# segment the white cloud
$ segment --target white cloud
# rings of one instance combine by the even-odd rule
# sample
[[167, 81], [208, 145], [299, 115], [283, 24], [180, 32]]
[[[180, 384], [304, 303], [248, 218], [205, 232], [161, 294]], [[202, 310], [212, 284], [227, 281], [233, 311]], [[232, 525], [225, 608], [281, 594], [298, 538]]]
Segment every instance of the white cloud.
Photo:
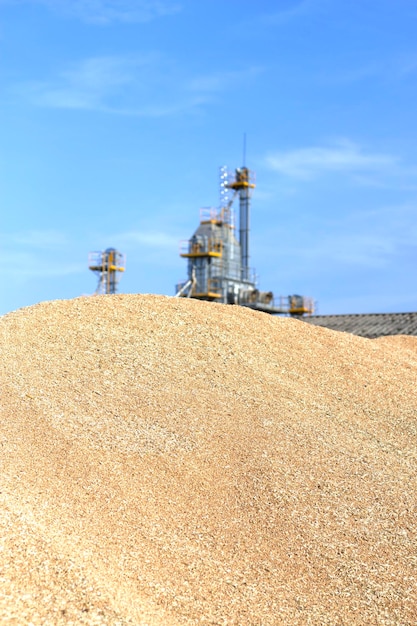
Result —
[[176, 13], [181, 10], [181, 5], [174, 0], [0, 0], [0, 4], [35, 4], [42, 5], [52, 10], [61, 15], [79, 19], [83, 21], [105, 25], [114, 22], [135, 22], [144, 23], [163, 16]]
[[348, 140], [342, 140], [331, 146], [315, 146], [297, 149], [284, 152], [274, 152], [266, 157], [267, 167], [285, 176], [302, 179], [313, 179], [324, 174], [334, 172], [341, 172], [355, 174], [379, 173], [397, 169], [399, 165], [399, 158], [388, 154], [366, 152], [358, 145]]
[[109, 55], [89, 58], [73, 64], [52, 80], [26, 82], [14, 87], [14, 93], [38, 106], [67, 109], [91, 110], [117, 114], [150, 117], [161, 117], [196, 110], [211, 101], [213, 96], [227, 89], [235, 88], [239, 84], [244, 84], [260, 72], [260, 68], [251, 68], [200, 76], [188, 77], [176, 66], [175, 62], [155, 53], [127, 56]]
[[325, 71], [316, 74], [316, 79], [320, 85], [348, 85], [360, 82], [368, 81], [375, 78], [386, 80], [388, 76], [397, 74], [395, 68], [388, 67], [386, 60], [385, 63], [378, 59], [361, 65], [345, 68], [338, 66], [332, 71], [327, 67]]
[[[0, 235], [1, 263], [9, 278], [14, 279], [22, 284], [34, 278], [43, 278], [64, 277], [72, 275], [86, 275], [88, 252], [80, 250], [82, 244], [76, 239], [74, 234], [70, 235], [63, 232], [50, 229], [20, 231]], [[179, 248], [179, 238], [169, 233], [157, 230], [147, 229], [137, 231], [130, 231], [122, 233], [95, 234], [89, 238], [104, 242], [111, 242], [124, 253], [134, 251], [141, 251], [140, 257], [152, 262], [156, 266], [171, 266], [173, 257]], [[108, 248], [105, 243], [101, 249]]]
[[2, 263], [3, 270], [11, 277], [21, 280], [25, 280], [37, 277], [56, 277], [77, 274], [85, 271], [85, 264], [77, 263], [69, 253], [70, 242], [66, 234], [55, 230], [48, 229], [46, 230], [34, 230], [22, 231], [6, 234], [2, 234], [0, 238]]
[[[276, 254], [276, 239], [280, 240], [279, 253], [283, 258], [294, 259], [290, 265], [296, 276], [305, 272], [316, 273], [323, 270], [337, 273], [342, 268], [371, 269], [386, 268], [397, 264], [396, 260], [416, 249], [417, 233], [417, 224], [415, 219], [416, 205], [411, 201], [403, 204], [382, 206], [371, 210], [360, 208], [352, 209], [348, 214], [344, 213], [340, 216], [336, 214], [331, 218], [314, 215], [314, 225], [301, 223], [297, 231], [297, 237], [291, 241], [274, 233], [268, 233], [264, 236], [272, 239], [270, 255]], [[261, 247], [264, 255], [265, 246]]]
[[165, 250], [170, 247], [174, 247], [178, 248], [178, 239], [170, 234], [159, 231], [130, 231], [130, 232], [118, 234], [113, 237], [118, 242], [126, 247], [130, 247], [138, 245], [153, 248], [157, 248]]
[[405, 57], [401, 59], [399, 70], [400, 77], [407, 77], [411, 74], [415, 74], [417, 67], [417, 54], [412, 54], [405, 58]]
[[58, 108], [84, 109], [89, 110], [105, 109], [109, 107], [108, 101], [122, 89], [128, 89], [139, 77], [149, 71], [149, 67], [155, 65], [155, 60], [149, 56], [129, 58], [114, 56], [104, 56], [100, 57], [93, 57], [73, 65], [68, 69], [62, 72], [56, 80], [32, 82], [23, 84], [18, 87], [17, 91], [27, 97], [36, 105]]
[[385, 266], [395, 252], [396, 245], [392, 238], [383, 234], [364, 233], [355, 231], [346, 233], [341, 232], [331, 233], [327, 233], [321, 237], [307, 249], [304, 250], [303, 255], [308, 263], [317, 263], [322, 266], [327, 263], [331, 263], [335, 265], [359, 266], [363, 268], [376, 268]]
[[10, 279], [28, 280], [35, 277], [43, 278], [65, 276], [83, 273], [85, 272], [85, 263], [78, 263], [55, 257], [51, 258], [51, 251], [33, 251], [20, 249], [16, 248], [9, 251], [5, 250], [2, 251], [2, 267]]
[[[279, 249], [279, 254], [282, 258], [291, 259], [289, 272], [298, 278], [304, 274], [314, 274], [328, 272], [335, 273], [346, 267], [351, 269], [360, 268], [364, 270], [386, 267], [397, 251], [397, 241], [388, 234], [380, 233], [376, 234], [359, 232], [359, 230], [353, 230], [345, 232], [330, 228], [323, 232], [317, 232], [312, 236], [299, 232], [297, 240], [290, 243], [281, 243]], [[271, 244], [270, 257], [272, 258], [277, 255], [276, 245]], [[265, 241], [263, 251], [259, 251], [258, 256], [265, 253]]]
[[53, 250], [59, 249], [66, 245], [68, 240], [65, 234], [54, 230], [47, 230], [43, 231], [37, 230], [32, 230], [28, 231], [24, 231], [12, 234], [8, 238], [9, 243], [13, 243], [22, 246], [33, 248], [37, 248]]
[[253, 66], [246, 69], [233, 71], [226, 71], [203, 75], [193, 78], [188, 82], [187, 89], [200, 93], [213, 93], [221, 91], [227, 88], [234, 87], [244, 84], [249, 80], [263, 72], [263, 68], [258, 66]]
[[372, 80], [384, 85], [388, 84], [392, 85], [393, 82], [404, 81], [412, 79], [417, 69], [417, 54], [401, 55], [391, 55], [384, 58], [380, 56], [376, 58], [370, 57], [368, 61], [354, 66], [341, 67], [339, 63], [331, 70], [328, 66], [325, 71], [319, 72], [315, 74], [316, 81], [321, 85], [346, 85], [364, 82]]
[[322, 2], [321, 0], [302, 0], [299, 2], [295, 2], [287, 8], [278, 10], [267, 14], [263, 14], [260, 18], [261, 23], [273, 26], [274, 25], [279, 25], [288, 23], [290, 21], [307, 16], [314, 12]]

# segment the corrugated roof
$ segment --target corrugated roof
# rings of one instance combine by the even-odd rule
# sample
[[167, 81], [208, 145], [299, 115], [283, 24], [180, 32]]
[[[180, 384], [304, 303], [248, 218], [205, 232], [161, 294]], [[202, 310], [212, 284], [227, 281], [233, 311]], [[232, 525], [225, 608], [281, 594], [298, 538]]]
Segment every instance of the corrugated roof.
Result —
[[346, 332], [369, 338], [374, 338], [382, 336], [397, 335], [412, 335], [417, 336], [417, 312], [409, 313], [386, 313], [364, 314], [328, 315], [316, 315], [309, 317], [304, 317], [303, 321], [316, 325], [339, 331]]

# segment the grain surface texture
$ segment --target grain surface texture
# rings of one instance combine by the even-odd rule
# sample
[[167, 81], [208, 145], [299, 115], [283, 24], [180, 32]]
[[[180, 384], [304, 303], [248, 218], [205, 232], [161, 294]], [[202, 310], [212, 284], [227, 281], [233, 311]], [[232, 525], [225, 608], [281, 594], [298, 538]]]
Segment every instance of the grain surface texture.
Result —
[[417, 417], [417, 338], [398, 336], [371, 340], [237, 307], [152, 295], [116, 295], [47, 302], [13, 312], [0, 319], [0, 372], [1, 394], [0, 439], [0, 625], [96, 625], [181, 626], [200, 624], [267, 626], [324, 625], [415, 625], [417, 612], [416, 461]]

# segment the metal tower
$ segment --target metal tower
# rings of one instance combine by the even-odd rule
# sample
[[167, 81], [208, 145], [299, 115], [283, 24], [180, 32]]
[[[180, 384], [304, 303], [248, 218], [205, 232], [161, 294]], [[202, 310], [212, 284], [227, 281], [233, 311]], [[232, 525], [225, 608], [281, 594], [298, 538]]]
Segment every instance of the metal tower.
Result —
[[252, 181], [254, 174], [245, 167], [235, 170], [235, 179], [227, 184], [229, 188], [239, 193], [239, 241], [241, 248], [241, 276], [242, 280], [249, 280], [249, 226], [250, 204], [250, 195], [251, 189], [255, 189], [255, 185]]
[[125, 255], [113, 248], [109, 248], [104, 251], [94, 252], [89, 253], [88, 263], [89, 269], [93, 271], [98, 277], [98, 283], [95, 295], [106, 294], [115, 294], [117, 291], [117, 285], [119, 281], [119, 273], [125, 271]]
[[[181, 244], [180, 256], [188, 259], [188, 279], [176, 286], [176, 297], [188, 297], [228, 304], [237, 304], [268, 313], [297, 315], [312, 314], [314, 307], [313, 299], [296, 295], [281, 297], [276, 303], [273, 293], [259, 291], [256, 285], [255, 273], [249, 266], [249, 229], [250, 195], [255, 186], [253, 174], [245, 166], [235, 170], [234, 174], [230, 174], [224, 166], [220, 171], [220, 209], [201, 209], [199, 226], [191, 238]], [[239, 195], [239, 240], [235, 238], [234, 215], [232, 209], [233, 200]]]

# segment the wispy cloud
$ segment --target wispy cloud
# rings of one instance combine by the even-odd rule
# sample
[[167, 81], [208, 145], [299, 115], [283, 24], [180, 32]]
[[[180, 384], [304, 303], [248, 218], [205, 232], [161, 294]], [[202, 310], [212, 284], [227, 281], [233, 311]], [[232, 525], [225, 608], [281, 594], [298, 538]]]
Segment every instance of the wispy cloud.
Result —
[[268, 167], [285, 176], [306, 180], [315, 178], [328, 173], [337, 172], [357, 174], [379, 173], [398, 169], [400, 161], [396, 156], [382, 153], [368, 152], [352, 141], [346, 139], [329, 146], [314, 146], [296, 149], [283, 152], [276, 152], [269, 154], [266, 158], [266, 163]]
[[363, 83], [372, 80], [382, 84], [390, 84], [408, 80], [413, 78], [417, 70], [417, 55], [413, 53], [406, 55], [394, 55], [390, 54], [384, 58], [380, 56], [368, 58], [368, 61], [362, 59], [355, 65], [343, 67], [338, 62], [332, 69], [328, 66], [325, 71], [319, 72], [315, 74], [315, 80], [322, 85], [349, 85], [357, 83]]
[[85, 271], [85, 264], [76, 261], [69, 253], [71, 247], [69, 239], [65, 233], [54, 230], [47, 229], [45, 230], [25, 230], [1, 235], [0, 240], [2, 266], [7, 275], [20, 281], [24, 281], [36, 277], [56, 277], [77, 274]]
[[403, 56], [398, 63], [399, 69], [399, 74], [401, 78], [406, 77], [410, 75], [415, 74], [417, 70], [417, 53], [413, 53], [406, 56]]
[[156, 248], [165, 250], [168, 248], [178, 248], [178, 238], [173, 236], [174, 235], [161, 231], [131, 231], [115, 235], [114, 238], [121, 246], [130, 247], [137, 247], [137, 245], [145, 246], [146, 247], [156, 249]]
[[263, 70], [253, 67], [226, 72], [222, 71], [208, 75], [187, 76], [174, 62], [157, 53], [149, 53], [141, 55], [123, 56], [113, 55], [88, 58], [73, 64], [56, 77], [49, 80], [25, 82], [15, 86], [13, 90], [14, 94], [26, 99], [38, 106], [54, 108], [102, 111], [103, 112], [150, 117], [159, 117], [197, 110], [203, 105], [213, 101], [221, 93], [253, 80]]
[[[412, 201], [401, 204], [388, 205], [370, 210], [356, 208], [340, 216], [336, 214], [331, 218], [315, 215], [314, 220], [314, 228], [309, 224], [302, 223], [297, 231], [297, 238], [292, 241], [282, 238], [278, 252], [284, 257], [295, 260], [290, 264], [295, 276], [304, 273], [316, 274], [318, 271], [336, 274], [343, 269], [350, 268], [355, 271], [361, 269], [368, 270], [385, 268], [398, 263], [397, 259], [416, 249], [417, 225], [415, 218], [416, 205]], [[277, 234], [273, 232], [270, 255], [275, 255]], [[260, 252], [265, 253], [265, 245]]]
[[88, 239], [98, 241], [98, 250], [102, 241], [102, 250], [106, 249], [109, 241], [129, 257], [129, 253], [135, 252], [135, 258], [139, 249], [141, 259], [146, 258], [147, 262], [151, 261], [156, 266], [169, 267], [172, 263], [172, 259], [176, 259], [179, 246], [179, 238], [171, 233], [156, 229], [144, 228], [145, 229], [122, 232], [85, 234], [81, 242], [74, 233], [65, 233], [61, 231], [52, 229], [38, 230], [24, 230], [0, 234], [0, 256], [3, 269], [11, 279], [15, 279], [22, 283], [36, 277], [43, 278], [76, 275], [85, 275], [87, 271], [87, 261]]
[[0, 4], [35, 4], [44, 6], [62, 16], [79, 19], [86, 22], [106, 25], [114, 22], [137, 23], [145, 23], [157, 18], [176, 13], [181, 10], [181, 4], [174, 0], [0, 0]]
[[372, 60], [364, 64], [359, 64], [345, 68], [340, 67], [340, 63], [333, 71], [328, 67], [323, 71], [315, 74], [315, 78], [318, 83], [322, 85], [349, 85], [357, 83], [362, 83], [371, 79], [386, 80], [389, 75], [395, 77], [399, 71], [392, 67], [385, 61], [385, 65], [379, 58], [378, 60]]
[[207, 93], [214, 93], [237, 86], [244, 84], [251, 80], [263, 72], [264, 68], [260, 66], [251, 66], [248, 68], [232, 71], [221, 71], [214, 73], [201, 75], [193, 78], [188, 81], [187, 88], [190, 91], [202, 94]]
[[138, 273], [142, 275], [146, 266], [144, 281], [151, 280], [153, 272], [162, 272], [168, 274], [177, 266], [186, 268], [179, 256], [179, 248], [180, 236], [171, 231], [159, 229], [158, 226], [153, 227], [151, 223], [135, 229], [123, 232], [103, 233], [90, 234], [90, 239], [98, 243], [98, 250], [101, 242], [102, 250], [108, 247], [109, 242], [127, 256], [126, 266], [130, 277]]
[[52, 250], [60, 249], [68, 243], [68, 238], [64, 233], [54, 230], [30, 230], [26, 231], [23, 231], [11, 234], [7, 239], [8, 242], [19, 246], [23, 246], [35, 249]]
[[297, 2], [294, 2], [286, 8], [281, 8], [275, 11], [269, 13], [265, 13], [260, 16], [259, 21], [263, 24], [274, 26], [275, 25], [287, 24], [290, 21], [304, 17], [309, 15], [313, 12], [317, 10], [318, 6], [322, 3], [322, 0], [302, 0]]
[[396, 257], [401, 257], [405, 251], [415, 247], [417, 228], [415, 221], [415, 205], [411, 203], [405, 203], [401, 205], [386, 206], [370, 211], [354, 211], [343, 219], [332, 224], [324, 225], [322, 235], [317, 237], [306, 254], [308, 259], [315, 261], [322, 265], [325, 261], [341, 265], [368, 268], [382, 268], [391, 265]]
[[390, 258], [395, 254], [396, 243], [389, 235], [381, 233], [345, 232], [331, 232], [327, 232], [320, 236], [305, 249], [301, 253], [306, 263], [324, 267], [330, 263], [335, 266], [358, 266], [364, 268], [377, 268], [385, 266]]
[[110, 109], [114, 106], [113, 101], [121, 91], [129, 90], [135, 82], [139, 82], [139, 78], [151, 73], [151, 68], [155, 65], [156, 59], [149, 55], [141, 57], [131, 58], [112, 56], [93, 57], [72, 65], [56, 78], [48, 81], [33, 81], [18, 85], [16, 91], [27, 98], [36, 105], [57, 108], [85, 109], [84, 110]]

